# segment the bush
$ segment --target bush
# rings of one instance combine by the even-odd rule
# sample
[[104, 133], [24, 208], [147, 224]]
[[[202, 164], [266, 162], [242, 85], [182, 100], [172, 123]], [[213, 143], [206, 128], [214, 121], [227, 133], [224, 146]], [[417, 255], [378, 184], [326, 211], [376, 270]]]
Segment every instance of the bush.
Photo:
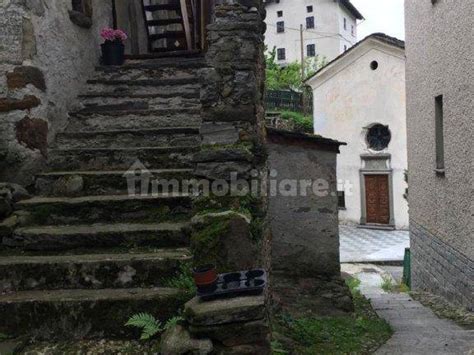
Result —
[[313, 134], [314, 129], [313, 128], [313, 121], [311, 117], [310, 116], [306, 116], [302, 114], [297, 112], [287, 111], [282, 111], [281, 114], [282, 119], [293, 121], [295, 125], [295, 130], [301, 132]]

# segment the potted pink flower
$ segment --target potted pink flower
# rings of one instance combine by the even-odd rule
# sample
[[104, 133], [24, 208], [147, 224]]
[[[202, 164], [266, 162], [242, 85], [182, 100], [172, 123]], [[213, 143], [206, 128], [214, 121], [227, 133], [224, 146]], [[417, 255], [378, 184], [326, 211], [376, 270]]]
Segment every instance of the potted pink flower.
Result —
[[106, 41], [101, 45], [102, 51], [102, 60], [104, 65], [122, 65], [125, 60], [125, 49], [124, 42], [127, 38], [126, 33], [120, 29], [104, 28], [99, 35]]

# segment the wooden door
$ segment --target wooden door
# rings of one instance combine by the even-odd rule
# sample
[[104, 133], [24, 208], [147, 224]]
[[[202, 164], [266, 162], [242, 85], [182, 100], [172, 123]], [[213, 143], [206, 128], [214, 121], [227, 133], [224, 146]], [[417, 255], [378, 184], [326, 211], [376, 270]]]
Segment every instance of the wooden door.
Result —
[[388, 175], [365, 175], [366, 203], [366, 209], [367, 223], [376, 224], [389, 224], [390, 220], [390, 205], [389, 188]]

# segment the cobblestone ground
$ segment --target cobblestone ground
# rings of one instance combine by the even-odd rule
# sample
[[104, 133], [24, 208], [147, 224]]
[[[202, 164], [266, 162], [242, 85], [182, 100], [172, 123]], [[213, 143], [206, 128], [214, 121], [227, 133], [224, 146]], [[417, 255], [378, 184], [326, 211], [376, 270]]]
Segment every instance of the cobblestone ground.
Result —
[[437, 355], [461, 355], [465, 354], [474, 355], [474, 331], [465, 329], [449, 320], [439, 318], [428, 308], [411, 298], [408, 294], [400, 293], [388, 293], [382, 290], [380, 286], [383, 280], [382, 275], [386, 276], [390, 274], [378, 266], [367, 264], [346, 265], [342, 266], [343, 271], [361, 280], [360, 290], [370, 300], [376, 312], [392, 326], [394, 333], [392, 338], [375, 353], [379, 355], [420, 355], [424, 354]]
[[401, 261], [403, 260], [405, 248], [410, 247], [409, 235], [409, 231], [399, 230], [391, 231], [364, 229], [348, 225], [340, 225], [340, 254], [341, 262], [362, 262]]

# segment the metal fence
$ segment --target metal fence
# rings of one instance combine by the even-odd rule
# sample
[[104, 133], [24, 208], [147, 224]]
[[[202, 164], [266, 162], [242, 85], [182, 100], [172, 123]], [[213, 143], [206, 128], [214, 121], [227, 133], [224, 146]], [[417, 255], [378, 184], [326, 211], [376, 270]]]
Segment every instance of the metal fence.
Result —
[[305, 98], [303, 94], [295, 91], [267, 90], [265, 98], [266, 110], [269, 111], [278, 111], [285, 110], [304, 113], [312, 113], [312, 98]]

